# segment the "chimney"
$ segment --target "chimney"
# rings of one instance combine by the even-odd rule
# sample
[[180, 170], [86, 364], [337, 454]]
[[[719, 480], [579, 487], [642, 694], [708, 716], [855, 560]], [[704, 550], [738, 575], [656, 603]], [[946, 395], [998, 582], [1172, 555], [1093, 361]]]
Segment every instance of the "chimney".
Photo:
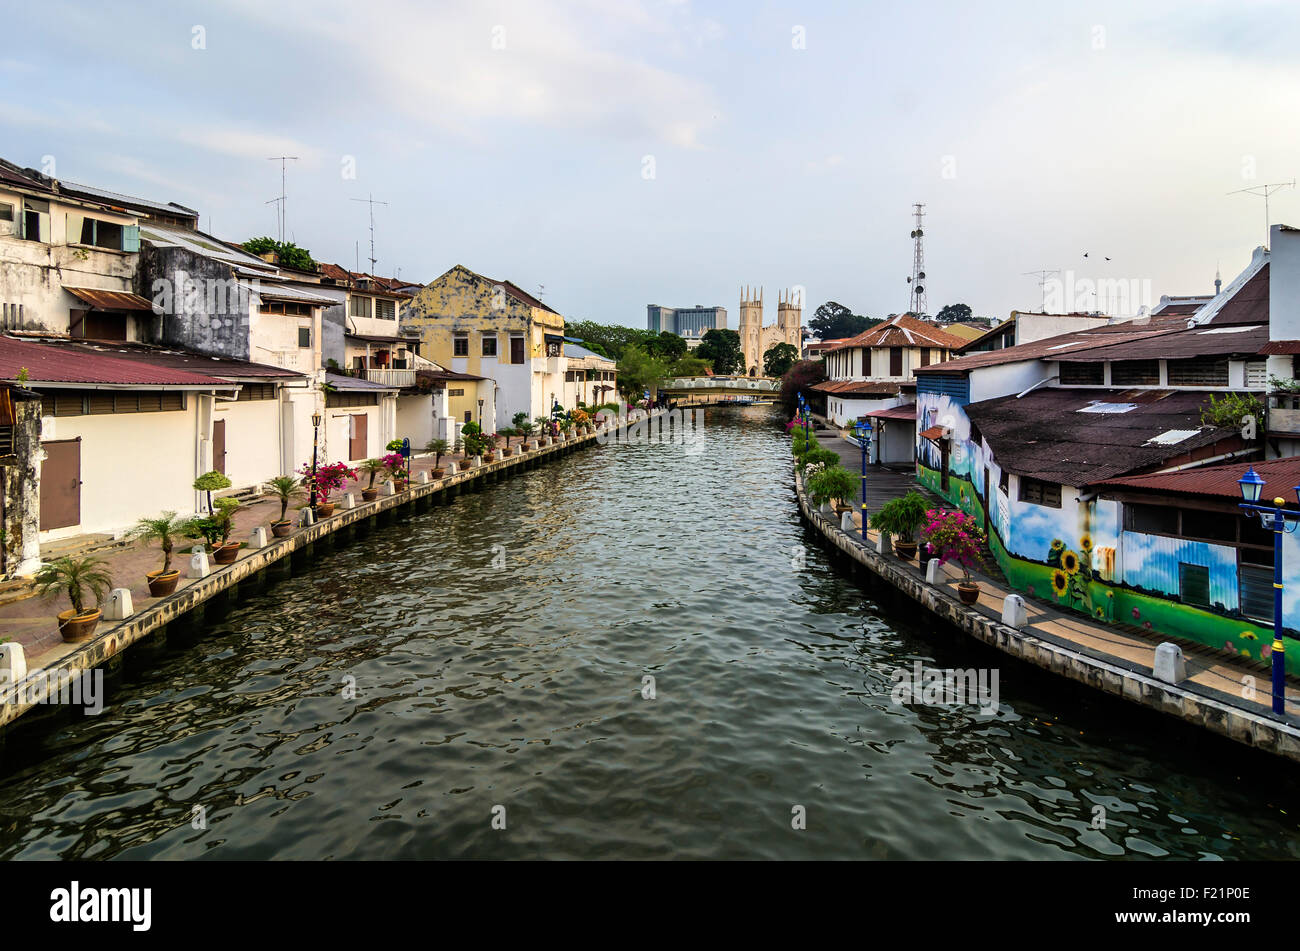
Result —
[[1300, 229], [1280, 224], [1270, 228], [1269, 276], [1269, 340], [1300, 340]]

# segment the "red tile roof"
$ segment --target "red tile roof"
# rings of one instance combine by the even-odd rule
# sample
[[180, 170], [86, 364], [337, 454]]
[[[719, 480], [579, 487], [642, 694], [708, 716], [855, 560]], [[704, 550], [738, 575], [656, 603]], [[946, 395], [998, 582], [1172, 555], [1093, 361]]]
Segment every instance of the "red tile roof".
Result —
[[867, 417], [886, 419], [914, 420], [916, 416], [916, 403], [910, 403], [904, 405], [870, 412], [865, 414]]
[[136, 360], [123, 359], [51, 343], [36, 343], [0, 336], [0, 380], [14, 382], [25, 369], [31, 386], [38, 386], [42, 383], [76, 383], [133, 386], [177, 386], [231, 388], [230, 382], [213, 376], [154, 365]]
[[945, 432], [945, 427], [936, 425], [927, 428], [919, 433], [919, 437], [929, 440], [936, 440], [943, 437]]
[[902, 346], [921, 346], [954, 349], [965, 345], [968, 341], [908, 314], [902, 314], [874, 326], [826, 352], [834, 352], [845, 349]]
[[838, 381], [825, 381], [814, 385], [809, 389], [828, 394], [837, 395], [887, 396], [897, 394], [902, 386], [901, 381], [878, 381], [840, 380]]
[[186, 350], [133, 342], [76, 340], [61, 339], [41, 341], [39, 345], [62, 348], [69, 352], [98, 355], [142, 363], [164, 370], [179, 370], [226, 379], [300, 379], [303, 375], [295, 371], [276, 366], [223, 357], [215, 357]]
[[1288, 457], [1269, 461], [1242, 462], [1188, 469], [1178, 471], [1116, 478], [1097, 483], [1098, 487], [1119, 488], [1224, 498], [1240, 501], [1241, 497], [1237, 482], [1251, 466], [1267, 484], [1261, 494], [1267, 500], [1280, 495], [1287, 499], [1289, 505], [1294, 503], [1294, 486], [1300, 482], [1300, 457]]

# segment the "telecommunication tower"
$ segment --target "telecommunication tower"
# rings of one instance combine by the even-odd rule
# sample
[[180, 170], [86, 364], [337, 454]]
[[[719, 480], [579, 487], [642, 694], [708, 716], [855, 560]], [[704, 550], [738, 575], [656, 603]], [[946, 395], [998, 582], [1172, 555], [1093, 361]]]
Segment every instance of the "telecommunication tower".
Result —
[[924, 234], [922, 225], [924, 214], [924, 205], [920, 203], [913, 204], [914, 212], [915, 226], [911, 234], [914, 244], [914, 259], [912, 275], [907, 278], [910, 293], [909, 312], [918, 317], [927, 315], [928, 307], [925, 286], [926, 276], [925, 272], [923, 240]]

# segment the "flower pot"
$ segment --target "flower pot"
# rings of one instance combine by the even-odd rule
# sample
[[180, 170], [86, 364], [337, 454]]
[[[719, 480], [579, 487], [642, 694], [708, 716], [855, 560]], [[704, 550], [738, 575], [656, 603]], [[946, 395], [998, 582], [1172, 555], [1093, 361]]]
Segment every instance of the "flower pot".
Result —
[[274, 522], [271, 524], [272, 536], [282, 538], [287, 537], [292, 533], [293, 527], [293, 523], [288, 520]]
[[361, 491], [362, 500], [368, 502], [373, 501], [378, 497], [379, 491], [377, 488], [366, 488]]
[[446, 469], [441, 467], [432, 469], [430, 473], [430, 479], [439, 480], [444, 478], [446, 474]]
[[61, 636], [64, 641], [70, 643], [77, 643], [87, 640], [93, 635], [101, 617], [101, 613], [97, 608], [75, 617], [72, 609], [58, 613], [57, 618]]
[[896, 555], [901, 559], [907, 561], [911, 560], [916, 556], [918, 546], [916, 541], [904, 541], [896, 539], [893, 542], [893, 548]]
[[957, 586], [958, 593], [962, 602], [967, 605], [974, 605], [978, 600], [980, 592], [980, 588], [977, 583], [961, 582]]
[[175, 591], [180, 574], [179, 570], [170, 570], [165, 572], [161, 571], [147, 572], [146, 577], [151, 597], [158, 598], [169, 596]]
[[315, 507], [315, 515], [317, 519], [326, 518], [332, 515], [334, 510], [334, 503], [328, 501], [319, 503]]
[[213, 559], [216, 564], [227, 565], [234, 563], [237, 559], [240, 548], [240, 543], [236, 542], [229, 542], [215, 546], [213, 553]]
[[396, 491], [400, 492], [406, 490], [408, 486], [407, 480], [403, 479], [394, 480]]

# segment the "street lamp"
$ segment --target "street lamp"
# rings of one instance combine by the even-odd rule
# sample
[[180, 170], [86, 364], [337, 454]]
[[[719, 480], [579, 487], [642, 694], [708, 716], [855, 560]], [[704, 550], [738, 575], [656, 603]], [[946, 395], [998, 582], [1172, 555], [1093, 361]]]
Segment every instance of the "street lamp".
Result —
[[478, 416], [478, 422], [481, 429], [482, 423], [482, 413], [484, 401], [482, 398], [477, 400], [479, 413]]
[[855, 431], [861, 451], [861, 537], [865, 545], [867, 538], [868, 518], [867, 511], [867, 465], [869, 451], [872, 439], [870, 423], [860, 418], [855, 425]]
[[798, 412], [801, 417], [804, 425], [805, 435], [805, 441], [809, 436], [809, 407], [803, 392], [797, 394], [798, 400]]
[[318, 460], [318, 434], [322, 419], [321, 412], [317, 411], [312, 414], [313, 436], [313, 449], [311, 479], [311, 494], [312, 514], [318, 516], [318, 505], [319, 501], [317, 492], [318, 488], [317, 476]]
[[[1282, 535], [1293, 533], [1300, 524], [1300, 511], [1284, 509], [1285, 499], [1279, 496], [1274, 498], [1271, 506], [1260, 503], [1265, 481], [1254, 470], [1252, 465], [1238, 483], [1243, 501], [1239, 505], [1244, 511], [1258, 515], [1262, 526], [1274, 534], [1274, 640], [1271, 650], [1272, 674], [1272, 711], [1277, 714], [1285, 714], [1285, 666], [1283, 632], [1283, 572]], [[1293, 490], [1300, 503], [1300, 485]]]

